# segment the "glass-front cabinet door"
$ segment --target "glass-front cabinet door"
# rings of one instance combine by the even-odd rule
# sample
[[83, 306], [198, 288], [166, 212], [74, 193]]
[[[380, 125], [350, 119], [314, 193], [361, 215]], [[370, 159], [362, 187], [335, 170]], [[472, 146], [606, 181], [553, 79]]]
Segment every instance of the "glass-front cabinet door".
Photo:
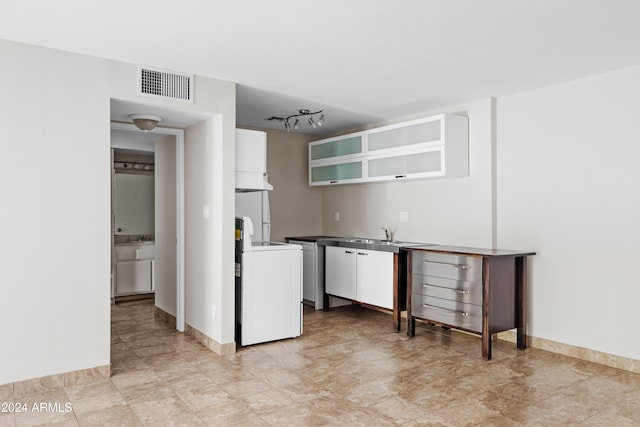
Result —
[[403, 154], [393, 155], [384, 155], [370, 156], [367, 161], [368, 163], [368, 181], [374, 181], [426, 177], [443, 176], [445, 172], [444, 165], [444, 147], [440, 145], [432, 148]]
[[309, 163], [330, 159], [334, 159], [362, 155], [364, 150], [363, 133], [357, 133], [309, 143]]
[[342, 163], [331, 163], [327, 164], [311, 165], [309, 169], [309, 185], [324, 185], [341, 184], [362, 182], [364, 179], [364, 163], [362, 159], [350, 161]]
[[374, 154], [398, 150], [412, 149], [437, 144], [442, 144], [443, 131], [442, 129], [444, 116], [435, 116], [424, 119], [416, 120], [395, 125], [387, 126], [369, 131], [367, 136], [368, 140], [368, 154]]

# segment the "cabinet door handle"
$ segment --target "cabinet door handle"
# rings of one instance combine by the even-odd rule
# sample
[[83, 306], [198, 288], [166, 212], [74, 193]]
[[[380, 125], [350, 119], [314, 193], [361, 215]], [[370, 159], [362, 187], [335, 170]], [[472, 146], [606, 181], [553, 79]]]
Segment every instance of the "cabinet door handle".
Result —
[[433, 287], [446, 290], [460, 294], [465, 295], [469, 294], [469, 290], [459, 289], [454, 289], [446, 287], [434, 285], [426, 284], [428, 283], [423, 283], [423, 287], [425, 288], [429, 287]]
[[396, 175], [395, 178], [397, 179], [406, 178], [406, 175]]
[[368, 256], [368, 253], [359, 252], [356, 254], [361, 255]]
[[329, 181], [330, 184], [334, 184], [338, 183], [338, 180], [333, 180]]
[[345, 250], [345, 253], [349, 254], [353, 254], [354, 252], [353, 251]]
[[455, 268], [459, 268], [463, 270], [466, 270], [470, 268], [467, 264], [457, 264], [441, 263], [434, 261], [425, 260], [423, 263], [434, 263], [448, 265]]
[[440, 310], [454, 313], [462, 315], [463, 317], [467, 317], [469, 316], [469, 312], [455, 310], [436, 306], [431, 305], [427, 304], [423, 304], [423, 308], [427, 308], [436, 309]]

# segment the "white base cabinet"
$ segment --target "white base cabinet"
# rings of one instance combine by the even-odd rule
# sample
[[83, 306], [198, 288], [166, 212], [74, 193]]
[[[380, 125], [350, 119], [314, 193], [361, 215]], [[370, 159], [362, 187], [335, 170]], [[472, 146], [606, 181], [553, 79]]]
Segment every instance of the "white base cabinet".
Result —
[[326, 246], [325, 270], [325, 285], [327, 294], [360, 302], [388, 309], [393, 309], [393, 279], [394, 261], [392, 252], [375, 251], [332, 246]]
[[389, 309], [393, 309], [393, 253], [388, 252], [365, 250], [356, 250], [356, 292], [357, 300], [364, 303]]
[[153, 261], [149, 260], [145, 261], [122, 261], [117, 263], [116, 268], [116, 295], [126, 295], [138, 293], [148, 293], [153, 291]]
[[151, 244], [144, 245], [116, 245], [115, 251], [116, 255], [115, 290], [115, 296], [130, 295], [144, 293], [149, 293], [154, 291], [154, 273], [155, 245]]
[[350, 248], [327, 246], [325, 256], [325, 293], [339, 297], [356, 300], [356, 249]]

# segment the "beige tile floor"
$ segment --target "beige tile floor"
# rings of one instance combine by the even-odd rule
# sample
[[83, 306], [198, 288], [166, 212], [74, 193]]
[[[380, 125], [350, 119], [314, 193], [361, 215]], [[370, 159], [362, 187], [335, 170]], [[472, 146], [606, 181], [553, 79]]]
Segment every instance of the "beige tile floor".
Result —
[[329, 312], [305, 311], [304, 335], [300, 338], [242, 348], [233, 356], [219, 357], [191, 339], [154, 320], [151, 301], [118, 304], [112, 308], [112, 378], [106, 380], [23, 397], [24, 402], [70, 402], [73, 410], [67, 413], [0, 414], [0, 426], [26, 426], [46, 424], [94, 426], [202, 426], [209, 425], [232, 426], [400, 425], [407, 426], [516, 426], [525, 425], [640, 426], [640, 375], [617, 370], [534, 349], [519, 351], [511, 344], [496, 341], [491, 362], [480, 359], [480, 338], [419, 324], [414, 339], [391, 332], [391, 316], [359, 307], [337, 309]]

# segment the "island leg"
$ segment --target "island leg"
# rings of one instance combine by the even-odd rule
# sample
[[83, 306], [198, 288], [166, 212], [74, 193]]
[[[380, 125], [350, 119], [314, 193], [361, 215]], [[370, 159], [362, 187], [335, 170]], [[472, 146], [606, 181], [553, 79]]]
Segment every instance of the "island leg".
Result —
[[527, 288], [526, 284], [527, 264], [527, 260], [525, 256], [516, 257], [515, 261], [516, 287], [516, 312], [517, 320], [516, 318], [517, 332], [517, 348], [521, 350], [526, 349], [526, 296]]

